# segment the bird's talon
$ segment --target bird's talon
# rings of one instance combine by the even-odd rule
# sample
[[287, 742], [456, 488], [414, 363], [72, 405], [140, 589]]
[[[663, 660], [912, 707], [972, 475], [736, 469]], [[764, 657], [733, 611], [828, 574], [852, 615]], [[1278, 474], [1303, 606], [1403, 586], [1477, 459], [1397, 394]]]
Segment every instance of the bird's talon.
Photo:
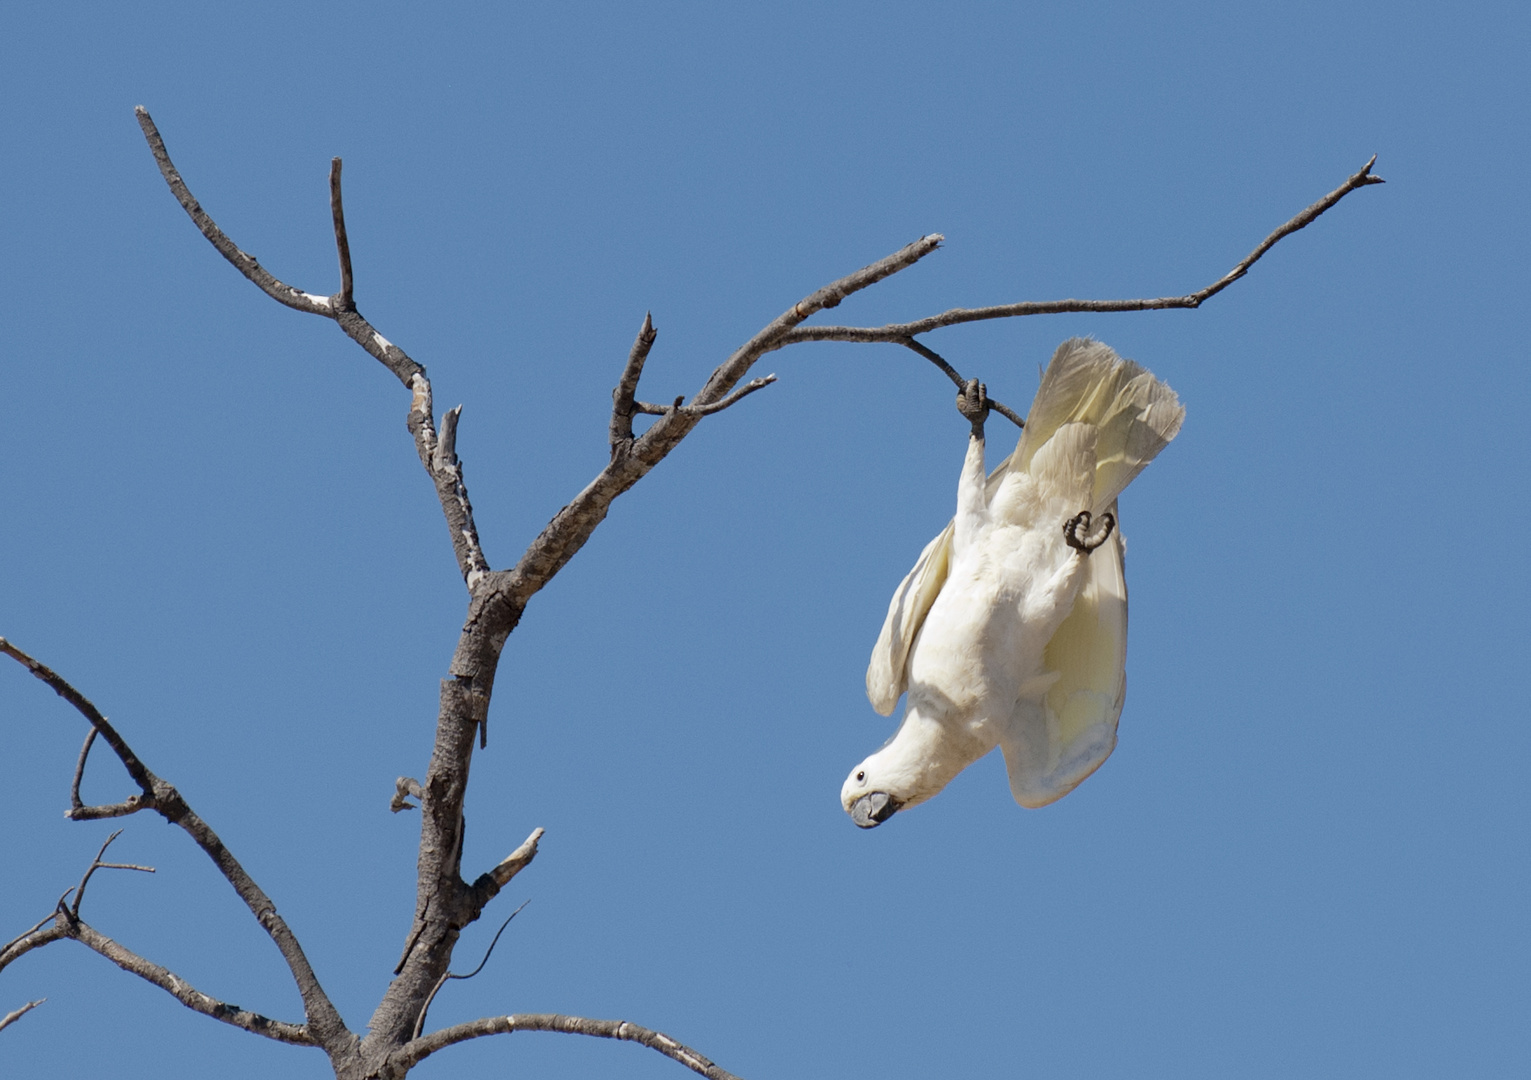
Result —
[[971, 423], [973, 436], [982, 439], [984, 426], [990, 409], [985, 386], [975, 378], [965, 384], [957, 397], [957, 409]]
[[1063, 530], [1066, 543], [1080, 553], [1087, 556], [1106, 542], [1114, 530], [1115, 524], [1114, 515], [1109, 512], [1103, 514], [1100, 528], [1093, 534], [1089, 531], [1093, 515], [1086, 509], [1064, 523]]

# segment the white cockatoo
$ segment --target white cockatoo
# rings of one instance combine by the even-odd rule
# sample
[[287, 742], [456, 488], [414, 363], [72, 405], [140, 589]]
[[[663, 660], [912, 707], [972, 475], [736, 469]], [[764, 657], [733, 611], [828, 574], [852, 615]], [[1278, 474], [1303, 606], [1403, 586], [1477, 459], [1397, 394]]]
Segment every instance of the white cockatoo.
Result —
[[957, 402], [973, 431], [959, 480], [956, 517], [925, 549], [894, 595], [867, 671], [867, 693], [876, 711], [887, 716], [907, 691], [906, 713], [894, 737], [849, 773], [841, 792], [842, 804], [857, 825], [867, 829], [939, 793], [960, 771], [999, 745], [1003, 750], [1013, 796], [1022, 806], [1039, 807], [1060, 799], [1098, 768], [1113, 750], [1125, 691], [1127, 602], [1117, 496], [1178, 433], [1185, 413], [1174, 392], [1144, 369], [1096, 341], [1075, 338], [1061, 344], [1044, 374], [1015, 452], [985, 478], [983, 425], [989, 409], [982, 385], [969, 382]]

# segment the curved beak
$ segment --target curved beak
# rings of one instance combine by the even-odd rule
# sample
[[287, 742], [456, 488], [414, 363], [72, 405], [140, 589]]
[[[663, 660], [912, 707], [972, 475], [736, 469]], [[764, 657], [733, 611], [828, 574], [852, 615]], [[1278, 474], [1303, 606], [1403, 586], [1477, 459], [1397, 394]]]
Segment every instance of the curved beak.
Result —
[[885, 792], [872, 792], [858, 798], [853, 804], [849, 811], [853, 821], [858, 827], [865, 829], [873, 828], [890, 818], [903, 804]]

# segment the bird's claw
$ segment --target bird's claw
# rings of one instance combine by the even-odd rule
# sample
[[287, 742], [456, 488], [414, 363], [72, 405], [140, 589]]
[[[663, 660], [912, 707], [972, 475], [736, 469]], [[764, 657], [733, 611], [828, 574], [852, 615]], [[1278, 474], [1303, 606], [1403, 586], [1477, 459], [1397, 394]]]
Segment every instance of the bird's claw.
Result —
[[1066, 543], [1086, 557], [1103, 544], [1111, 535], [1115, 527], [1115, 516], [1109, 512], [1103, 513], [1101, 525], [1095, 533], [1089, 532], [1093, 515], [1086, 509], [1068, 520], [1062, 527]]
[[975, 379], [966, 381], [956, 401], [958, 411], [971, 423], [973, 437], [982, 438], [984, 427], [990, 408], [985, 385]]

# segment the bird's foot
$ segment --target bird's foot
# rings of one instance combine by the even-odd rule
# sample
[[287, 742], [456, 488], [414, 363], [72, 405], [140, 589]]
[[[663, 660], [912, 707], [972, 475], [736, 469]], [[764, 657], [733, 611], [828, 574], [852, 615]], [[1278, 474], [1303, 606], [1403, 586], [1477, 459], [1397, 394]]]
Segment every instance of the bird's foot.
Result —
[[990, 408], [985, 386], [975, 378], [966, 382], [958, 396], [956, 402], [958, 411], [970, 422], [973, 436], [982, 440], [984, 433], [984, 427]]
[[1086, 557], [1107, 541], [1115, 527], [1115, 517], [1109, 512], [1103, 513], [1100, 526], [1094, 533], [1090, 532], [1092, 514], [1087, 510], [1081, 512], [1070, 519], [1062, 526], [1066, 543]]

